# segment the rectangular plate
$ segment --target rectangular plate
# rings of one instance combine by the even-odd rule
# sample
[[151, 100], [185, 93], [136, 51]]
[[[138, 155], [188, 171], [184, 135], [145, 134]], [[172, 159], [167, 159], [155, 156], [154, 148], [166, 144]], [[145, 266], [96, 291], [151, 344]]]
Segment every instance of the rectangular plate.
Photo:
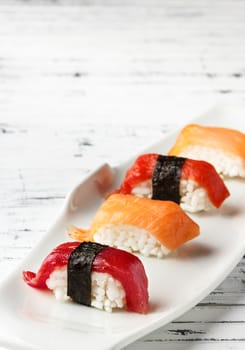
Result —
[[[108, 165], [104, 165], [75, 187], [73, 191], [69, 194], [57, 220], [43, 239], [32, 251], [25, 261], [1, 284], [0, 293], [0, 345], [18, 349], [28, 350], [41, 349], [49, 350], [54, 349], [65, 350], [72, 345], [75, 348], [81, 347], [92, 349], [119, 349], [140, 337], [173, 320], [195, 305], [211, 292], [231, 271], [242, 257], [245, 251], [245, 201], [240, 199], [245, 198], [245, 181], [239, 180], [226, 180], [232, 196], [225, 201], [221, 209], [210, 212], [190, 215], [201, 226], [201, 233], [198, 238], [184, 245], [166, 259], [142, 258], [149, 279], [150, 311], [146, 316], [123, 311], [109, 313], [72, 303], [58, 303], [52, 294], [30, 288], [22, 281], [22, 270], [37, 270], [44, 257], [58, 244], [68, 240], [66, 233], [67, 226], [74, 224], [84, 228], [89, 227], [93, 216], [108, 190], [118, 187], [128, 166], [133, 162], [135, 156], [127, 162], [113, 169]], [[201, 124], [231, 127], [245, 132], [245, 107], [223, 105], [214, 108], [194, 121]], [[142, 153], [149, 152], [165, 153], [173, 143], [179, 130], [167, 136], [151, 147], [142, 151]]]

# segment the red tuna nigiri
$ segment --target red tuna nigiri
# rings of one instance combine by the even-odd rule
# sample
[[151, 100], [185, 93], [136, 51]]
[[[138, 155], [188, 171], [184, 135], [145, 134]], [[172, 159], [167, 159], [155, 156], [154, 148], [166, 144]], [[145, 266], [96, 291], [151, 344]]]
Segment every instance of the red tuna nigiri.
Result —
[[[203, 199], [206, 194], [208, 199], [216, 208], [220, 207], [224, 200], [229, 196], [229, 192], [222, 179], [211, 164], [204, 161], [172, 156], [165, 156], [157, 154], [145, 154], [138, 157], [132, 166], [126, 173], [125, 177], [118, 192], [125, 194], [135, 194], [149, 197], [153, 199], [172, 200], [181, 205], [185, 210], [195, 211], [204, 210], [210, 208], [208, 201]], [[201, 194], [201, 199], [198, 203], [198, 198], [193, 198], [192, 192], [196, 191], [200, 196], [200, 189], [205, 190]], [[182, 180], [193, 181], [191, 185], [186, 182], [182, 182]]]
[[[147, 313], [148, 309], [148, 282], [143, 265], [138, 257], [125, 251], [96, 243], [92, 242], [68, 242], [60, 245], [53, 250], [44, 260], [37, 274], [30, 271], [23, 271], [23, 280], [32, 287], [40, 289], [54, 289], [53, 286], [54, 281], [50, 282], [53, 272], [61, 271], [62, 267], [67, 267], [67, 285], [66, 287], [68, 295], [76, 302], [86, 305], [90, 305], [111, 311], [112, 307], [121, 307], [126, 306], [127, 310], [139, 313]], [[93, 282], [97, 290], [103, 276], [111, 275], [108, 280], [102, 281], [102, 285], [110, 284], [115, 280], [118, 285], [122, 286], [125, 305], [117, 305], [119, 299], [114, 301], [110, 295], [111, 306], [108, 307], [98, 306], [101, 301], [97, 301], [95, 296], [92, 304], [91, 301], [91, 295], [95, 295], [93, 292]], [[96, 273], [100, 273], [99, 282], [95, 280], [93, 281], [91, 275], [97, 277]], [[114, 288], [112, 293], [116, 294]], [[48, 286], [52, 284], [52, 288]]]

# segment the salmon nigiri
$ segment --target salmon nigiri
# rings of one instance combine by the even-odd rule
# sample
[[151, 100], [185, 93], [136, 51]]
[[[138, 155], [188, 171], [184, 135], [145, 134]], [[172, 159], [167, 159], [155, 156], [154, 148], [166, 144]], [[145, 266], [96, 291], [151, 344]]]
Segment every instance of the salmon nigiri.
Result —
[[245, 134], [237, 130], [227, 128], [207, 126], [204, 126], [196, 124], [189, 124], [181, 130], [174, 145], [169, 151], [169, 155], [188, 157], [194, 159], [199, 159], [207, 161], [214, 165], [218, 173], [228, 177], [245, 177]]
[[89, 230], [83, 230], [72, 226], [68, 231], [69, 236], [78, 241], [95, 241], [102, 244], [106, 244], [133, 252], [138, 252], [146, 256], [156, 256], [161, 258], [188, 241], [199, 235], [199, 227], [175, 202], [169, 201], [154, 200], [147, 198], [143, 198], [132, 195], [116, 194], [111, 194], [104, 202], [98, 210], [96, 214]]

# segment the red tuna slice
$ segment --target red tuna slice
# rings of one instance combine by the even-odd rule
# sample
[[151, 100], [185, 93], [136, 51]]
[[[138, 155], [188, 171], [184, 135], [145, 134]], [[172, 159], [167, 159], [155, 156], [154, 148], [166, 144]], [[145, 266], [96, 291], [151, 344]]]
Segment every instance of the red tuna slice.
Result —
[[181, 172], [181, 179], [187, 179], [192, 180], [198, 183], [202, 187], [206, 190], [208, 197], [215, 207], [220, 207], [222, 203], [230, 194], [222, 179], [211, 164], [205, 161], [188, 159], [188, 157], [184, 163]]
[[[118, 249], [106, 246], [96, 256], [93, 262], [92, 271], [109, 274], [121, 283], [124, 289], [126, 296], [126, 304], [129, 311], [145, 314], [148, 310], [148, 280], [142, 263], [139, 258], [128, 252]], [[29, 286], [40, 289], [48, 289], [46, 282], [52, 272], [57, 268], [67, 265], [69, 257], [72, 251], [79, 246], [82, 242], [67, 242], [56, 247], [44, 260], [37, 274], [30, 271], [23, 271], [23, 279]]]
[[93, 271], [100, 272], [104, 272], [110, 274], [114, 278], [119, 281], [120, 281], [124, 289], [126, 296], [126, 300], [127, 310], [139, 313], [146, 314], [148, 310], [148, 280], [142, 263], [139, 258], [132, 254], [122, 250], [110, 247], [103, 248], [103, 250], [99, 252], [94, 261], [93, 266]]
[[81, 244], [81, 242], [68, 242], [61, 244], [52, 250], [52, 251], [43, 261], [40, 268], [37, 273], [37, 274], [33, 272], [29, 271], [23, 271], [23, 279], [29, 286], [40, 289], [48, 289], [46, 282], [52, 272], [57, 268], [62, 267], [68, 264], [68, 260], [70, 255], [73, 250]]
[[149, 153], [151, 154], [144, 154], [138, 157], [134, 163], [127, 171], [123, 182], [120, 189], [120, 193], [125, 194], [130, 194], [133, 188], [139, 184], [139, 183], [143, 182], [152, 178], [155, 166], [159, 155], [154, 153]]
[[[222, 179], [213, 166], [213, 165], [205, 161], [199, 160], [194, 160], [186, 158], [181, 171], [181, 179], [187, 179], [192, 180], [196, 182], [202, 187], [206, 190], [208, 197], [215, 207], [220, 207], [222, 203], [230, 194]], [[135, 186], [146, 180], [152, 179], [154, 171], [159, 155], [160, 154], [151, 153], [149, 154], [144, 154], [138, 157], [132, 166], [127, 171], [123, 182], [119, 191], [116, 191], [124, 194], [130, 194]]]

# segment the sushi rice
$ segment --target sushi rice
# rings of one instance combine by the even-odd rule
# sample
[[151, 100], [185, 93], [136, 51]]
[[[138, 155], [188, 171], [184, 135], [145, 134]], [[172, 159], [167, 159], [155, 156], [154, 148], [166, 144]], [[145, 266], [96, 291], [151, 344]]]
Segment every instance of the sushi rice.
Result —
[[238, 156], [229, 155], [218, 149], [212, 149], [207, 147], [201, 146], [188, 146], [185, 150], [180, 153], [179, 156], [190, 158], [198, 160], [204, 160], [212, 164], [215, 168], [218, 173], [227, 177], [240, 177], [245, 178], [245, 166], [243, 160]]
[[[191, 180], [181, 179], [180, 182], [180, 196], [181, 198], [180, 205], [182, 209], [190, 212], [205, 211], [215, 208], [209, 199], [209, 198], [205, 189], [199, 186], [196, 182]], [[141, 183], [136, 187], [132, 190], [132, 194], [143, 197], [152, 198], [152, 180], [148, 180]]]
[[195, 181], [189, 180], [181, 179], [180, 184], [180, 192], [181, 200], [180, 205], [182, 209], [190, 212], [207, 211], [213, 208], [215, 208], [209, 199], [209, 198], [205, 189], [199, 186]]
[[155, 238], [151, 235], [145, 230], [134, 226], [122, 224], [120, 225], [107, 224], [100, 227], [94, 236], [94, 240], [99, 243], [105, 244], [116, 247], [120, 249], [125, 250], [132, 253], [139, 253], [145, 256], [154, 256], [158, 258], [162, 258], [169, 254], [170, 250], [163, 245]]
[[[124, 308], [126, 304], [125, 297], [125, 292], [120, 282], [107, 273], [92, 272], [91, 277], [91, 306], [111, 313], [114, 308]], [[65, 266], [60, 268], [56, 268], [50, 275], [46, 282], [48, 288], [52, 290], [57, 300], [62, 301], [72, 300], [67, 294], [67, 267]]]

